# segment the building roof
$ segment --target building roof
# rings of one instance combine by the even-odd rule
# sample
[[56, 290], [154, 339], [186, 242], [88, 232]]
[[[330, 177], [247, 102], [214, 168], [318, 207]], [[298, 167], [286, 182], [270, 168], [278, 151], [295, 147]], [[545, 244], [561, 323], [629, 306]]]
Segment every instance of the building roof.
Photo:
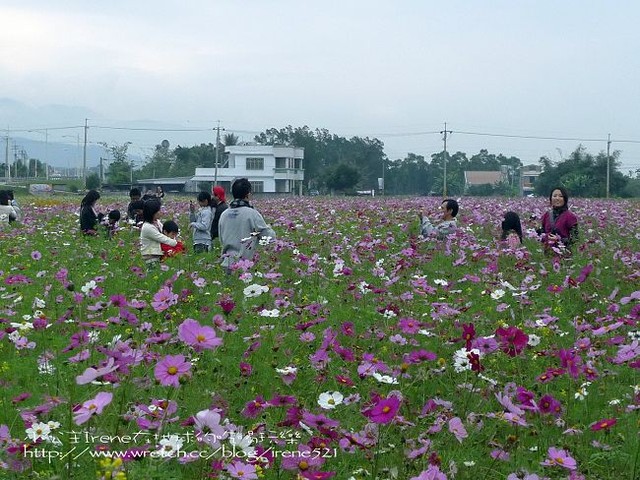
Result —
[[500, 182], [504, 180], [504, 174], [500, 171], [464, 171], [465, 184], [468, 186], [473, 185], [481, 185], [488, 184], [493, 185]]
[[139, 179], [134, 183], [143, 184], [168, 185], [172, 185], [183, 184], [183, 185], [192, 180], [191, 176], [187, 177], [183, 177], [161, 178]]

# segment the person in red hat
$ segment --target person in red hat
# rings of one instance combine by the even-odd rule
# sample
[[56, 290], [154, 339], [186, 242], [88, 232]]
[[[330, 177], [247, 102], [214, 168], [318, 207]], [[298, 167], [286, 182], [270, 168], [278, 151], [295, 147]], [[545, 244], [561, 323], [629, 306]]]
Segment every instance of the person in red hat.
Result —
[[219, 222], [221, 214], [228, 208], [225, 197], [225, 192], [224, 188], [218, 185], [213, 187], [212, 192], [212, 198], [215, 203], [215, 210], [214, 217], [212, 222], [211, 231], [211, 235], [212, 241], [219, 237]]

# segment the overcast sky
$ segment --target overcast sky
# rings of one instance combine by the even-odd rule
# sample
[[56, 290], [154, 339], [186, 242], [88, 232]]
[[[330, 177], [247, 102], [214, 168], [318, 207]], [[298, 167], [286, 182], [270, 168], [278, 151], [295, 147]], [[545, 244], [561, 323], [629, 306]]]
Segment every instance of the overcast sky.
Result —
[[[535, 163], [542, 154], [556, 160], [576, 149], [578, 140], [540, 140], [470, 135], [461, 132], [522, 136], [570, 138], [602, 141], [582, 143], [593, 153], [606, 149], [607, 133], [612, 133], [612, 148], [621, 150], [625, 170], [640, 168], [640, 33], [640, 1], [543, 0], [457, 1], [406, 0], [302, 1], [276, 0], [116, 0], [102, 1], [2, 0], [0, 7], [0, 99], [0, 128], [38, 128], [82, 124], [86, 116], [94, 126], [164, 126], [210, 130], [220, 120], [222, 126], [247, 140], [266, 128], [290, 125], [326, 129], [341, 136], [375, 136], [384, 142], [389, 159], [403, 158], [408, 151], [427, 156], [443, 147], [439, 133], [445, 120], [453, 133], [448, 140], [448, 150], [475, 154], [480, 148], [521, 158], [524, 163]], [[213, 133], [128, 132], [91, 128], [92, 141], [132, 140], [141, 153], [165, 138], [184, 144], [214, 141]], [[51, 131], [51, 142], [64, 135], [77, 132]], [[616, 140], [634, 140], [638, 143], [621, 143]]]

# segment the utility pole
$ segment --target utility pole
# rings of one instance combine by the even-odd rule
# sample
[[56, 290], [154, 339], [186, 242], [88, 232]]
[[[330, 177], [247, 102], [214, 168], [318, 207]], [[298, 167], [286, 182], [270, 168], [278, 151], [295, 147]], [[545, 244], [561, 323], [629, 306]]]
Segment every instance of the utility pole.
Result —
[[607, 147], [607, 162], [606, 183], [606, 198], [609, 199], [610, 195], [610, 154], [611, 136], [612, 135], [608, 134]]
[[443, 136], [444, 146], [444, 165], [443, 186], [443, 197], [447, 197], [447, 134], [451, 134], [453, 132], [447, 129], [447, 124], [445, 121], [444, 126], [444, 130], [440, 132]]
[[[218, 174], [219, 156], [220, 134], [221, 127], [220, 126], [220, 122], [218, 119], [217, 124], [218, 124], [216, 128], [215, 129], [217, 132], [216, 138], [215, 157], [215, 163], [214, 182], [214, 186], [218, 186], [217, 180]], [[223, 132], [226, 129], [222, 128]]]
[[5, 172], [5, 176], [7, 183], [9, 183], [11, 178], [10, 168], [9, 157], [9, 131], [10, 133], [8, 126], [7, 128], [6, 135], [5, 139], [6, 141], [5, 160], [6, 168]]
[[88, 119], [85, 119], [84, 134], [84, 142], [83, 157], [83, 161], [82, 180], [83, 190], [86, 190], [86, 166], [87, 152], [88, 126]]

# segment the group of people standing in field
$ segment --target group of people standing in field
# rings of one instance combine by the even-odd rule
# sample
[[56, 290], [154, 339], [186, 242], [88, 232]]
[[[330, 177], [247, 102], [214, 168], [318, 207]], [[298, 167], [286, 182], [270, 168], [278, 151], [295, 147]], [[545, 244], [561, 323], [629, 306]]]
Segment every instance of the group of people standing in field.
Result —
[[[189, 227], [192, 233], [194, 253], [199, 254], [211, 251], [215, 242], [220, 241], [222, 253], [222, 264], [229, 272], [239, 260], [252, 258], [259, 241], [273, 239], [276, 235], [272, 228], [267, 225], [263, 217], [251, 204], [252, 185], [245, 177], [234, 181], [231, 190], [234, 198], [230, 205], [227, 204], [225, 190], [220, 186], [215, 186], [212, 190], [213, 195], [205, 191], [198, 193], [196, 203], [189, 201]], [[150, 265], [185, 251], [185, 247], [179, 236], [179, 226], [173, 221], [160, 222], [162, 201], [156, 196], [142, 197], [139, 190], [134, 188], [130, 192], [130, 202], [127, 209], [127, 220], [140, 231], [140, 251], [144, 261]], [[106, 221], [104, 214], [98, 213], [95, 206], [100, 194], [94, 190], [90, 190], [81, 202], [80, 217], [80, 228], [85, 235], [97, 235], [99, 223], [104, 225], [108, 232], [117, 229], [117, 223], [120, 219], [120, 212], [116, 210], [109, 212]]]
[[[210, 252], [219, 239], [221, 246], [221, 264], [229, 272], [238, 261], [251, 259], [260, 240], [275, 238], [276, 234], [250, 202], [252, 191], [251, 183], [245, 178], [235, 180], [231, 188], [233, 201], [227, 205], [225, 190], [220, 186], [215, 186], [211, 193], [204, 191], [198, 193], [196, 202], [189, 201], [189, 227], [192, 233], [193, 252], [199, 254]], [[131, 201], [127, 209], [127, 220], [140, 231], [140, 251], [145, 263], [152, 264], [185, 251], [185, 247], [179, 237], [179, 226], [173, 221], [160, 222], [161, 198], [155, 195], [142, 197], [139, 190], [134, 188], [130, 192]], [[578, 235], [578, 221], [576, 215], [568, 209], [569, 198], [566, 189], [558, 187], [553, 189], [549, 197], [550, 208], [542, 217], [540, 227], [537, 232], [547, 247], [563, 249], [568, 252]], [[97, 235], [98, 224], [103, 224], [110, 237], [118, 227], [120, 212], [113, 209], [106, 217], [96, 211], [95, 203], [101, 196], [96, 190], [90, 190], [82, 201], [80, 213], [80, 229], [87, 235]], [[434, 225], [426, 215], [419, 213], [420, 231], [423, 238], [443, 239], [457, 230], [458, 201], [446, 198], [441, 204], [441, 221]], [[522, 226], [519, 215], [514, 211], [504, 213], [500, 238], [511, 248], [519, 247], [523, 240]], [[0, 192], [0, 214], [4, 201], [4, 192]]]
[[[547, 247], [564, 249], [568, 251], [577, 238], [578, 232], [578, 220], [575, 214], [568, 209], [569, 199], [567, 191], [563, 186], [552, 189], [549, 197], [550, 209], [542, 216], [540, 228], [536, 230]], [[426, 215], [419, 213], [420, 227], [420, 233], [425, 238], [437, 238], [441, 239], [456, 231], [457, 227], [457, 216], [459, 209], [458, 201], [451, 199], [444, 199], [440, 206], [442, 213], [441, 222], [434, 226]], [[504, 213], [501, 225], [501, 231], [500, 240], [504, 241], [508, 246], [513, 248], [519, 246], [523, 240], [522, 226], [519, 215], [515, 212], [509, 211]]]

